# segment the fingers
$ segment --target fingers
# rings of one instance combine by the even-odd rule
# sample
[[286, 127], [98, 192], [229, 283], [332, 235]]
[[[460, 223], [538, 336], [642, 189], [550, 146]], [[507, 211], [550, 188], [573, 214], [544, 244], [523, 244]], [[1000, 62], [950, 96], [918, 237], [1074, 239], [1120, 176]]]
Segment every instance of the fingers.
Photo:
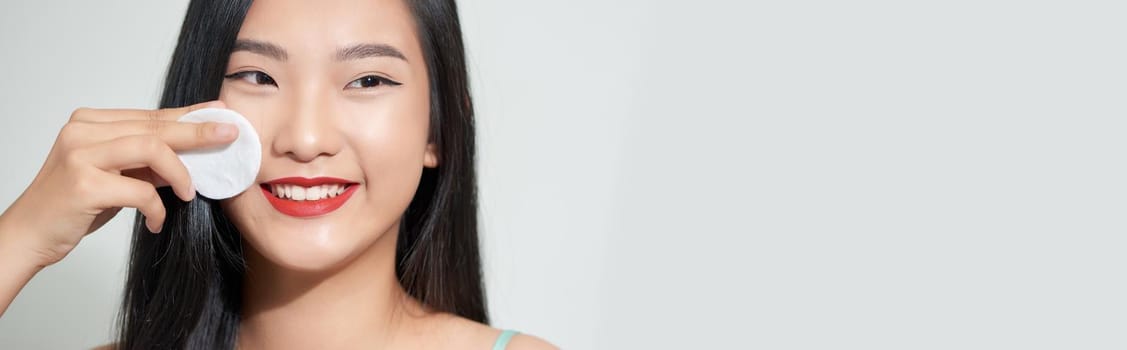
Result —
[[70, 122], [65, 125], [56, 142], [56, 148], [69, 160], [75, 163], [91, 164], [100, 169], [151, 184], [153, 188], [166, 184], [171, 185], [177, 196], [186, 201], [193, 199], [195, 192], [186, 168], [176, 155], [176, 151], [181, 151], [222, 146], [234, 141], [238, 135], [238, 126], [226, 123], [183, 123], [175, 121], [186, 113], [203, 108], [216, 107], [222, 108], [226, 105], [219, 101], [212, 101], [184, 107], [156, 110], [114, 109], [80, 109], [75, 111]]
[[[76, 151], [71, 155], [103, 170], [118, 173], [124, 170], [146, 168], [151, 169], [152, 173], [172, 186], [178, 197], [189, 202], [195, 195], [190, 176], [186, 168], [172, 149], [158, 137], [150, 135], [131, 135], [93, 145], [88, 148]], [[143, 181], [151, 188], [156, 188], [155, 184]]]
[[152, 233], [159, 233], [162, 229], [166, 214], [166, 210], [155, 187], [144, 181], [103, 172], [94, 174], [95, 179], [88, 179], [85, 183], [97, 184], [98, 189], [87, 189], [84, 193], [97, 193], [88, 197], [97, 201], [93, 204], [100, 209], [110, 209], [124, 207], [136, 208], [146, 219], [146, 226]]
[[135, 169], [130, 169], [122, 170], [122, 175], [134, 178], [151, 183], [158, 188], [168, 186], [170, 186], [170, 183], [162, 178], [157, 174], [153, 172], [151, 168], [139, 168]]
[[228, 123], [207, 122], [201, 123], [166, 121], [122, 121], [117, 123], [107, 124], [96, 124], [89, 126], [93, 135], [98, 135], [105, 140], [118, 138], [130, 135], [155, 135], [176, 151], [198, 149], [221, 146], [234, 141], [239, 133], [236, 125]]
[[81, 108], [73, 112], [70, 121], [98, 122], [111, 122], [131, 120], [138, 121], [151, 121], [155, 120], [166, 121], [175, 121], [181, 116], [195, 110], [205, 108], [225, 108], [225, 104], [221, 101], [215, 100], [177, 108], [171, 108], [155, 110], [137, 109], [99, 109]]
[[58, 139], [68, 148], [89, 145], [132, 135], [156, 135], [176, 151], [218, 147], [234, 141], [238, 135], [238, 128], [235, 124], [210, 122], [200, 123], [183, 122], [159, 120], [124, 120], [110, 123], [80, 122], [72, 122], [65, 125]]

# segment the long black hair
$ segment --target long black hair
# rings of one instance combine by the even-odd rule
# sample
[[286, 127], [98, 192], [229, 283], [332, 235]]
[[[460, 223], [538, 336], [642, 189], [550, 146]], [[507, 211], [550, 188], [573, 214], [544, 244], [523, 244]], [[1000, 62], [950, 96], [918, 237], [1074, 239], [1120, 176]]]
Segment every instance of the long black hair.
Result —
[[[468, 86], [463, 43], [456, 6], [453, 0], [406, 0], [412, 12], [428, 72], [430, 89], [430, 141], [437, 146], [439, 167], [425, 168], [415, 195], [402, 218], [395, 257], [397, 277], [407, 293], [433, 310], [455, 314], [482, 323], [488, 323], [477, 231], [477, 205], [473, 108]], [[135, 219], [126, 285], [119, 320], [118, 349], [233, 349], [237, 341], [245, 266], [241, 235], [220, 207], [219, 202], [197, 196], [192, 202], [181, 202], [168, 187], [158, 190], [168, 211], [162, 234], [154, 235], [143, 226], [144, 218], [138, 213]], [[165, 82], [160, 108], [185, 106], [218, 98], [227, 62], [240, 28], [252, 1], [248, 0], [193, 0], [189, 5]]]

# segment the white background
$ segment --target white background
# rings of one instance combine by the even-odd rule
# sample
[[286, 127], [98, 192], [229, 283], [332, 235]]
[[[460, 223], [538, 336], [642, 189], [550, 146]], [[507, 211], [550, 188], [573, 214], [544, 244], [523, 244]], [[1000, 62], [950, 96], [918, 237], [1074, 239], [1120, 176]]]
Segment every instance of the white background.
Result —
[[[488, 294], [495, 325], [536, 334], [568, 349], [724, 348], [769, 349], [1127, 349], [1127, 220], [1125, 85], [1127, 81], [1124, 6], [1110, 1], [574, 1], [460, 1], [479, 120], [481, 192]], [[75, 107], [155, 107], [186, 1], [59, 1], [7, 2], [0, 14], [0, 208], [13, 202], [34, 176], [61, 126]], [[49, 349], [87, 347], [107, 341], [122, 285], [130, 211], [88, 238], [61, 263], [38, 274], [0, 320], [0, 349]]]

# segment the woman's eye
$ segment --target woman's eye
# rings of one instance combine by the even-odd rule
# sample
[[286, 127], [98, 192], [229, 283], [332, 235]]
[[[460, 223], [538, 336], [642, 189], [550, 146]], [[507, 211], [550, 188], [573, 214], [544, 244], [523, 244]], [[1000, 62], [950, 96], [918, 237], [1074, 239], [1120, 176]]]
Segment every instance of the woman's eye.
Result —
[[373, 75], [369, 75], [355, 80], [349, 83], [346, 87], [346, 89], [359, 89], [374, 88], [382, 86], [397, 86], [402, 84], [389, 79]]
[[255, 85], [268, 85], [277, 86], [277, 85], [273, 78], [261, 71], [241, 71], [225, 76], [226, 79], [231, 79], [242, 80]]

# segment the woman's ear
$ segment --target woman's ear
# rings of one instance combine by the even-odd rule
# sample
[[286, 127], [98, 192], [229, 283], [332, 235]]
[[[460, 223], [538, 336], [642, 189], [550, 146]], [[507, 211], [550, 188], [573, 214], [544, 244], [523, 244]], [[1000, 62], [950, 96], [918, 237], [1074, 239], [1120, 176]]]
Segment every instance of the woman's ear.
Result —
[[428, 143], [425, 150], [424, 159], [424, 166], [428, 168], [436, 168], [438, 165], [438, 160], [436, 148], [436, 145], [432, 143]]

